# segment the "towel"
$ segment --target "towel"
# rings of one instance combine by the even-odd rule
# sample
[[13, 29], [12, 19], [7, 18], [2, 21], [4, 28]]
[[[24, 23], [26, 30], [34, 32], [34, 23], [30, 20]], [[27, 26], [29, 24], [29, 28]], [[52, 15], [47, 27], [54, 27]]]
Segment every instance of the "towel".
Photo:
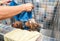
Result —
[[[32, 18], [32, 10], [31, 12], [27, 12], [25, 11], [15, 16], [14, 17], [15, 20], [24, 22], [27, 21]], [[22, 1], [19, 5], [16, 1], [15, 3], [15, 0], [13, 0], [10, 2], [10, 6], [12, 6], [21, 5], [22, 3]]]
[[14, 30], [4, 35], [4, 41], [36, 41], [38, 37], [42, 37], [42, 34], [38, 32], [34, 31], [30, 31], [18, 29]]

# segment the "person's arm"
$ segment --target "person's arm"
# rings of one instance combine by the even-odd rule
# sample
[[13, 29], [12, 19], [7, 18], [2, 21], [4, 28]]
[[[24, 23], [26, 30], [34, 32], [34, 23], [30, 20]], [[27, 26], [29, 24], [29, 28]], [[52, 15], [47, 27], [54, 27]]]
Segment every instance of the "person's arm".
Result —
[[4, 19], [9, 18], [18, 14], [25, 10], [23, 7], [24, 6], [14, 6], [16, 7], [12, 6], [13, 7], [7, 6], [0, 6], [0, 20]]
[[32, 4], [24, 4], [20, 6], [0, 6], [0, 20], [7, 19], [5, 18], [10, 18], [22, 12], [23, 11], [31, 11], [31, 10], [33, 6]]

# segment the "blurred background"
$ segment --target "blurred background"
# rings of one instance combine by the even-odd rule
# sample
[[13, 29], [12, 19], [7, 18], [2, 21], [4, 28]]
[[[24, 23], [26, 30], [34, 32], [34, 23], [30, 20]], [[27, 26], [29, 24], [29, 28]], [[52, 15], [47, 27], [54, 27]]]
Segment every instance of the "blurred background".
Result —
[[[47, 37], [44, 37], [43, 41], [60, 41], [60, 0], [15, 0], [16, 3], [20, 5], [21, 4], [28, 3], [32, 3], [34, 5], [34, 9], [32, 10], [33, 16], [33, 17], [39, 24], [43, 24], [43, 27], [40, 28], [40, 33], [41, 33], [45, 36]], [[15, 22], [16, 20], [14, 18], [10, 18], [8, 19], [2, 20], [1, 19], [0, 24], [8, 25], [5, 27], [10, 26], [11, 28], [11, 24]], [[5, 5], [7, 4], [3, 4], [3, 6], [9, 6], [9, 4]], [[2, 26], [4, 25], [1, 25], [0, 26], [3, 28]], [[11, 0], [11, 1], [12, 1], [13, 0]], [[5, 28], [4, 27], [4, 29], [5, 29]], [[48, 38], [49, 37], [51, 38]]]

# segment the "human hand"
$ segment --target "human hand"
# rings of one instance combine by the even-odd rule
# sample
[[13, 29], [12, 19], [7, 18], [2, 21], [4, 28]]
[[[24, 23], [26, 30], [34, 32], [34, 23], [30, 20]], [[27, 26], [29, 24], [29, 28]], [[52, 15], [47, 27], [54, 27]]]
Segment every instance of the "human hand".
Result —
[[25, 11], [30, 11], [34, 8], [33, 4], [29, 3], [27, 3], [24, 5]]

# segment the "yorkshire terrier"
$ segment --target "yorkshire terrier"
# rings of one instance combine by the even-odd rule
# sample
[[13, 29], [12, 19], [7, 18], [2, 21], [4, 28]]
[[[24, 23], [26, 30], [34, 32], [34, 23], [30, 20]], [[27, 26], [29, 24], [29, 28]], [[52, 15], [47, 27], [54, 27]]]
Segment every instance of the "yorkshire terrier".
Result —
[[[41, 26], [42, 25], [40, 25], [33, 19], [30, 20], [25, 23], [25, 26], [29, 28], [29, 31], [39, 31]], [[23, 29], [24, 29], [23, 24], [23, 22], [17, 21], [13, 24], [12, 23], [12, 27]]]

